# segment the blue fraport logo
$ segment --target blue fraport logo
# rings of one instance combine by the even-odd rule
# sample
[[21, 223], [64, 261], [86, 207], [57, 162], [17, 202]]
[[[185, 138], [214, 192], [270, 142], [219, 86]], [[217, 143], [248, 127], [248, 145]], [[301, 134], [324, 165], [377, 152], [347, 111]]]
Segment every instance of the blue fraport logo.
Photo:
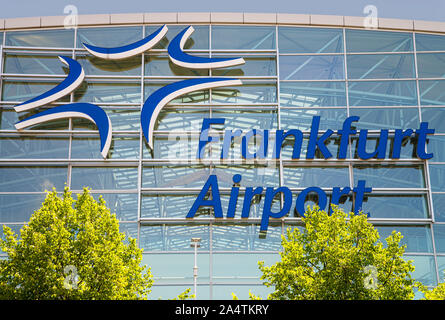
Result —
[[[149, 96], [142, 107], [140, 120], [143, 134], [149, 146], [153, 151], [153, 132], [158, 115], [164, 106], [177, 97], [195, 91], [226, 86], [242, 85], [241, 80], [230, 78], [204, 77], [204, 78], [184, 80], [164, 86], [153, 93]], [[19, 130], [49, 121], [57, 119], [77, 117], [86, 119], [96, 124], [99, 133], [102, 157], [106, 160], [112, 139], [112, 127], [110, 119], [104, 110], [95, 104], [87, 103], [72, 103], [54, 107], [28, 117], [14, 125]], [[183, 52], [184, 44], [194, 31], [193, 27], [189, 26], [177, 35], [170, 43], [168, 47], [168, 54], [171, 61], [178, 66], [195, 69], [208, 69], [230, 67], [246, 63], [243, 58], [213, 58], [197, 57]], [[51, 103], [71, 93], [81, 85], [85, 77], [84, 69], [77, 61], [65, 56], [58, 57], [69, 69], [68, 76], [58, 85], [50, 90], [34, 98], [24, 102], [14, 107], [16, 112], [28, 111]], [[169, 27], [165, 25], [143, 39], [121, 47], [105, 48], [83, 43], [86, 50], [95, 57], [108, 60], [118, 60], [133, 57], [151, 49], [165, 37]]]

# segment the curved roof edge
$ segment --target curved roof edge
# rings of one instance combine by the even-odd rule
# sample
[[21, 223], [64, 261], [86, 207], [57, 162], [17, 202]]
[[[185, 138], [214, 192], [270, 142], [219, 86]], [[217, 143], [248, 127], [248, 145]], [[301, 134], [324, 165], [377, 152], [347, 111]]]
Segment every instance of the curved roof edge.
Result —
[[[365, 28], [364, 23], [366, 17], [362, 16], [315, 15], [303, 14], [273, 13], [253, 13], [231, 12], [162, 12], [158, 13], [134, 13], [112, 14], [100, 14], [78, 15], [78, 26], [112, 25], [135, 24], [158, 24], [162, 23], [173, 24], [193, 24], [200, 23], [235, 24], [269, 24], [273, 25], [278, 24], [308, 26], [320, 26], [343, 27]], [[378, 29], [414, 31], [445, 33], [445, 22], [378, 18]], [[53, 16], [0, 19], [0, 30], [63, 27], [67, 15], [61, 16]]]

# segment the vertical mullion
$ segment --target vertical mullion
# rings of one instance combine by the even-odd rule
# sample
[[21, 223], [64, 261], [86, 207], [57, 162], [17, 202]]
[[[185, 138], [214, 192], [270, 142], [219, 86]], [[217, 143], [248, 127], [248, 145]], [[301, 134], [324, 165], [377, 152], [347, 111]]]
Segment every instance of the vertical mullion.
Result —
[[[140, 124], [139, 126], [139, 148], [138, 171], [137, 194], [137, 218], [138, 224], [137, 222], [138, 227], [137, 234], [137, 241], [138, 247], [140, 244], [141, 219], [141, 200], [142, 194], [141, 196], [142, 182], [142, 163], [144, 139]], [[145, 62], [145, 53], [141, 53], [141, 63], [140, 86], [141, 84], [140, 93], [141, 97], [140, 98], [140, 110], [142, 110], [143, 104], [145, 99], [144, 98], [145, 91], [144, 88]], [[145, 26], [146, 25], [142, 24], [142, 37], [145, 38]], [[153, 142], [153, 148], [154, 146], [154, 140]]]

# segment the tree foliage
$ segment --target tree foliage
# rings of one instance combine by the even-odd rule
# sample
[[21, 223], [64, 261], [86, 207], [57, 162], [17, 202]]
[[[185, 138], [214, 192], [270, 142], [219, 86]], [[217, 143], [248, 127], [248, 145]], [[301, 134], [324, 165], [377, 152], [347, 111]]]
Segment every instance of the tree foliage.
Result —
[[415, 270], [412, 261], [405, 261], [402, 257], [406, 247], [400, 244], [403, 235], [394, 231], [386, 240], [386, 245], [383, 244], [377, 231], [364, 214], [345, 213], [334, 205], [331, 215], [315, 207], [307, 211], [303, 219], [304, 227], [301, 231], [297, 228], [287, 230], [286, 237], [282, 236], [282, 245], [281, 260], [269, 267], [265, 266], [263, 261], [259, 261], [259, 267], [263, 274], [261, 278], [266, 286], [272, 286], [275, 290], [267, 297], [271, 299], [322, 299], [326, 300], [335, 299], [347, 300], [386, 299], [413, 299], [415, 282], [409, 274]]
[[70, 191], [66, 187], [63, 194], [59, 199], [56, 190], [49, 192], [41, 208], [33, 214], [28, 224], [22, 228], [19, 236], [4, 226], [4, 239], [0, 241], [0, 246], [7, 255], [7, 259], [0, 261], [0, 299], [145, 299], [150, 292], [153, 281], [150, 269], [145, 266], [141, 266], [142, 250], [137, 247], [136, 240], [131, 238], [125, 239], [125, 234], [119, 231], [119, 222], [106, 206], [102, 197], [96, 202], [86, 189], [74, 200]]

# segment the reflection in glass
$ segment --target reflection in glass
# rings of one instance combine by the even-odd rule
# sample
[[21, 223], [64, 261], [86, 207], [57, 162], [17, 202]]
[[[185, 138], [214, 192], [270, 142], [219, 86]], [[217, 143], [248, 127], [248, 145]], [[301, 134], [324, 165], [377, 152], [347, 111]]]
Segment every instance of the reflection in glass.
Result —
[[107, 60], [99, 58], [89, 55], [80, 55], [75, 58], [81, 65], [84, 70], [86, 75], [102, 75], [137, 76], [141, 76], [141, 56], [136, 56], [129, 58], [117, 60]]
[[282, 106], [309, 107], [342, 106], [346, 106], [346, 101], [345, 82], [320, 82], [280, 82], [280, 102]]
[[0, 158], [9, 159], [57, 159], [68, 158], [68, 153], [69, 139], [66, 137], [52, 137], [30, 136], [12, 136], [0, 138]]
[[131, 26], [127, 27], [104, 27], [82, 28], [77, 28], [77, 48], [84, 48], [82, 43], [86, 43], [92, 45], [102, 47], [118, 47], [130, 44], [139, 40], [143, 39], [142, 32], [142, 28], [139, 26]]
[[18, 54], [5, 54], [4, 72], [11, 74], [37, 74], [60, 75], [64, 75], [68, 73], [68, 70], [64, 64], [58, 59], [58, 55], [56, 54], [51, 55], [47, 54], [33, 54], [22, 53]]
[[72, 167], [71, 185], [71, 189], [77, 190], [81, 190], [85, 187], [88, 187], [94, 190], [108, 190], [137, 189], [137, 168], [129, 167]]
[[417, 33], [415, 34], [416, 42], [416, 50], [419, 51], [441, 51], [445, 50], [445, 38], [443, 35], [429, 34]]
[[430, 108], [422, 107], [421, 110], [422, 121], [430, 123], [429, 124], [429, 128], [433, 128], [435, 129], [435, 133], [445, 133], [445, 108]]
[[[169, 102], [170, 104], [175, 103], [184, 103], [197, 104], [208, 103], [209, 97], [209, 90], [199, 90], [193, 92], [182, 95], [176, 98]], [[145, 82], [144, 87], [144, 101], [152, 94], [159, 89], [171, 83], [168, 82], [156, 82], [151, 80]]]
[[445, 78], [445, 53], [417, 53], [417, 61], [419, 78]]
[[223, 87], [212, 89], [212, 101], [216, 103], [234, 103], [245, 104], [276, 103], [277, 95], [277, 88], [275, 83], [258, 83], [243, 81], [243, 85], [236, 87]]
[[360, 55], [347, 55], [348, 75], [348, 79], [387, 79], [410, 78], [415, 78], [414, 58], [414, 54], [389, 54], [383, 55], [381, 54], [365, 55], [360, 54]]
[[407, 81], [362, 81], [358, 82], [350, 81], [348, 85], [349, 87], [349, 100], [350, 106], [385, 106], [406, 105], [413, 106], [417, 105], [417, 96], [416, 81], [405, 80]]
[[436, 194], [432, 193], [432, 198], [434, 210], [435, 221], [440, 222], [445, 222], [445, 194]]
[[43, 47], [73, 48], [74, 44], [74, 29], [60, 29], [56, 30], [49, 30], [27, 31], [21, 31], [7, 32], [6, 39], [6, 46]]
[[[238, 56], [242, 56], [245, 62], [245, 64], [240, 65], [232, 67], [227, 67], [225, 68], [212, 70], [212, 76], [228, 76], [232, 77], [253, 76], [276, 76], [277, 73], [276, 68], [276, 57], [243, 55], [241, 52]], [[220, 58], [233, 58], [233, 56], [215, 55], [215, 54], [211, 57]]]
[[372, 108], [351, 108], [349, 111], [350, 116], [359, 116], [360, 118], [359, 122], [354, 122], [354, 126], [358, 129], [378, 130], [385, 129], [393, 130], [396, 129], [414, 129], [419, 128], [420, 125], [418, 108], [378, 108], [380, 109]]
[[427, 147], [428, 153], [433, 153], [433, 159], [432, 157], [430, 161], [435, 162], [445, 162], [445, 136], [441, 136], [436, 135], [432, 136], [429, 136], [428, 141]]
[[227, 50], [234, 49], [238, 50], [242, 49], [251, 50], [268, 50], [275, 49], [275, 26], [228, 26], [212, 26], [212, 49], [222, 49]]
[[349, 178], [349, 172], [348, 167], [310, 167], [302, 166], [300, 167], [288, 166], [283, 167], [284, 185], [291, 188], [304, 188], [316, 186], [321, 188], [325, 187], [329, 188], [336, 187], [340, 187], [342, 188], [350, 185]]
[[435, 265], [434, 256], [412, 255], [407, 254], [403, 256], [405, 261], [412, 260], [415, 267], [414, 271], [411, 275], [415, 280], [420, 282], [424, 285], [429, 286], [436, 286], [437, 284], [436, 266]]
[[42, 192], [46, 190], [51, 191], [54, 187], [57, 190], [63, 190], [64, 187], [67, 180], [67, 168], [63, 166], [2, 166], [0, 169], [0, 192]]
[[141, 95], [140, 82], [122, 82], [118, 83], [112, 82], [96, 82], [91, 80], [89, 81], [84, 81], [74, 92], [74, 101], [77, 102], [100, 103], [141, 103], [140, 99]]
[[[101, 197], [105, 200], [106, 204], [105, 204], [110, 210], [110, 214], [116, 214], [116, 218], [122, 221], [136, 221], [138, 212], [138, 203], [137, 194], [129, 193], [122, 193], [118, 194], [114, 193], [110, 194], [103, 193], [99, 194], [92, 193], [93, 198], [97, 200]], [[136, 226], [136, 235], [130, 234], [130, 237], [137, 238], [137, 224]]]
[[212, 232], [212, 243], [214, 251], [279, 251], [281, 248], [281, 227], [278, 223], [277, 227], [271, 222], [268, 228], [266, 238], [259, 238], [259, 233], [260, 225], [227, 224], [215, 225], [214, 224]]
[[346, 29], [346, 47], [348, 52], [391, 52], [412, 51], [413, 49], [412, 33], [402, 32], [395, 32], [375, 30], [376, 31], [370, 30]]
[[[265, 130], [270, 129], [276, 129], [278, 124], [277, 121], [277, 114], [276, 110], [254, 108], [256, 109], [242, 109], [242, 107], [238, 107], [237, 109], [212, 109], [212, 118], [224, 118], [225, 122], [223, 126], [224, 130], [233, 130], [240, 129], [244, 131], [248, 131], [254, 129], [261, 129]], [[211, 127], [217, 128], [217, 125]]]
[[[209, 74], [208, 69], [195, 69], [185, 68], [177, 65], [172, 62], [167, 55], [163, 54], [156, 54], [153, 53], [145, 55], [144, 60], [145, 76], [185, 76], [189, 77], [194, 76], [208, 76]], [[207, 53], [206, 55], [195, 55], [198, 56], [208, 57]]]
[[172, 108], [164, 107], [160, 112], [155, 126], [155, 130], [166, 131], [171, 133], [175, 131], [200, 131], [202, 126], [203, 118], [210, 118], [209, 109], [200, 109], [178, 108]]
[[367, 164], [353, 166], [354, 183], [357, 184], [358, 180], [365, 180], [368, 187], [379, 188], [424, 188], [425, 186], [424, 172], [423, 165], [407, 165], [377, 164], [373, 165]]
[[[111, 121], [113, 132], [120, 131], [138, 131], [140, 123], [140, 108], [124, 108], [102, 107]], [[84, 118], [72, 118], [73, 130], [97, 130], [96, 124]]]
[[285, 80], [331, 80], [344, 79], [344, 59], [342, 55], [334, 55], [332, 56], [326, 55], [320, 56], [280, 56], [280, 79]]
[[304, 131], [310, 131], [311, 129], [313, 118], [315, 116], [320, 116], [319, 130], [325, 130], [329, 129], [334, 130], [342, 128], [342, 124], [347, 117], [346, 109], [341, 108], [337, 109], [315, 109], [309, 108], [293, 109], [289, 109], [281, 109], [280, 115], [281, 117], [281, 129], [287, 130], [294, 129], [298, 129]]
[[[55, 87], [59, 84], [59, 81], [50, 79], [52, 80], [32, 80], [20, 81], [4, 80], [2, 90], [2, 101], [11, 101], [24, 102], [28, 100], [36, 97]], [[66, 102], [70, 99], [69, 95], [56, 100], [59, 102]]]
[[435, 248], [437, 253], [445, 253], [445, 225], [443, 224], [436, 224], [435, 223], [434, 228]]
[[443, 192], [445, 192], [445, 165], [431, 164], [429, 164], [429, 169], [430, 179], [432, 191]]
[[[403, 237], [400, 244], [407, 246], [405, 252], [409, 253], [414, 252], [433, 253], [433, 249], [431, 231], [428, 226], [378, 226], [377, 228], [380, 235], [380, 240], [386, 248], [386, 243], [385, 239], [391, 235], [392, 231], [400, 232]], [[437, 251], [437, 245], [436, 248]]]
[[210, 237], [209, 226], [192, 224], [188, 225], [153, 225], [141, 226], [140, 235], [140, 247], [144, 249], [145, 252], [150, 251], [191, 251], [195, 250], [190, 246], [192, 236], [193, 237], [201, 238], [199, 251], [205, 250], [209, 250], [209, 241]]
[[362, 208], [364, 213], [369, 213], [369, 218], [392, 218], [396, 219], [423, 218], [428, 218], [427, 202], [426, 195], [419, 194], [401, 195], [383, 195], [374, 193], [365, 196]]
[[445, 80], [420, 80], [419, 83], [419, 89], [420, 95], [421, 105], [445, 105], [445, 98], [443, 94], [445, 87]]
[[343, 34], [342, 29], [328, 28], [314, 28], [292, 27], [280, 27], [278, 29], [278, 40], [280, 53], [339, 53], [343, 52]]
[[[139, 159], [139, 138], [132, 137], [118, 136], [114, 135], [111, 144], [107, 159]], [[100, 139], [96, 136], [78, 136], [73, 138], [72, 143], [71, 158], [74, 159], [104, 159], [103, 158], [100, 152]]]
[[0, 222], [27, 222], [30, 218], [34, 211], [39, 209], [44, 200], [45, 200], [46, 194], [2, 194], [0, 197]]

